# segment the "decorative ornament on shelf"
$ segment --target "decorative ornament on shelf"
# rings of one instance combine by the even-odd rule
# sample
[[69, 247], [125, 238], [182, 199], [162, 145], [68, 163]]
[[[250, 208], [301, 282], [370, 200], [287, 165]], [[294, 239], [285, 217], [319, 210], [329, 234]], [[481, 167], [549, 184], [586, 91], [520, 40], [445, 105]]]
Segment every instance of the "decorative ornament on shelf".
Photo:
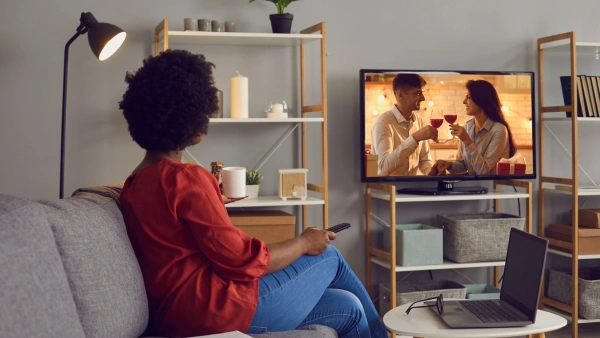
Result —
[[307, 175], [308, 169], [302, 168], [297, 169], [278, 169], [279, 179], [279, 186], [278, 191], [280, 199], [285, 200], [288, 198], [299, 198], [302, 200], [306, 200], [307, 196]]
[[267, 118], [287, 118], [288, 116], [288, 106], [285, 100], [279, 99], [271, 99], [267, 105], [266, 104], [265, 110], [267, 114]]
[[260, 175], [258, 170], [253, 170], [255, 171], [248, 171], [246, 174], [246, 195], [250, 198], [257, 198], [258, 196], [260, 184], [264, 178], [264, 177]]
[[[265, 0], [271, 2], [275, 4], [277, 8], [278, 13], [270, 15], [271, 24], [273, 33], [283, 33], [288, 34], [291, 32], [291, 28], [293, 19], [293, 15], [285, 12], [286, 7], [293, 2], [299, 0]], [[249, 3], [251, 3], [256, 0], [250, 0]]]
[[248, 78], [241, 75], [238, 71], [238, 75], [231, 78], [231, 118], [248, 118], [248, 103], [249, 99], [248, 90]]

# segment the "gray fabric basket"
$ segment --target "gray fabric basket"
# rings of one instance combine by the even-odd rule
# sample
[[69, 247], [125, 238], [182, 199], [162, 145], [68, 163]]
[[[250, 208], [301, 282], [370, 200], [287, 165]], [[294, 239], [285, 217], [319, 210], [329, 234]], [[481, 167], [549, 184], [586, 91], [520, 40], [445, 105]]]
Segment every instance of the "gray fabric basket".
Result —
[[[579, 270], [578, 288], [579, 310], [579, 315], [586, 319], [600, 319], [600, 269], [592, 268], [583, 268]], [[572, 276], [571, 272], [550, 269], [548, 285], [548, 297], [566, 304], [572, 305]]]
[[[396, 306], [398, 306], [428, 298], [436, 297], [442, 294], [445, 299], [466, 299], [466, 286], [449, 280], [427, 280], [425, 281], [420, 281], [398, 282], [396, 285]], [[379, 283], [379, 311], [382, 316], [390, 310], [390, 283]]]
[[501, 213], [476, 213], [474, 214], [442, 214], [437, 216], [437, 226], [443, 229], [443, 233], [444, 257], [459, 263], [489, 261], [501, 261], [505, 260], [511, 228], [516, 228], [523, 231], [525, 227], [525, 219], [521, 217], [509, 214]]

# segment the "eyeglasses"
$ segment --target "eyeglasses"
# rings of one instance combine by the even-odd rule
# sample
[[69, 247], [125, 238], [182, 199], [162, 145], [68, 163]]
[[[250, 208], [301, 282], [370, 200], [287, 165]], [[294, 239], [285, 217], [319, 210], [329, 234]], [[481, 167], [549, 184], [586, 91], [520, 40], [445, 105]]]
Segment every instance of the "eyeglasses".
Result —
[[[412, 303], [406, 311], [407, 316], [408, 315], [412, 309], [417, 308], [434, 307], [435, 306], [436, 307], [439, 314], [440, 315], [444, 314], [443, 313], [443, 294], [441, 294], [437, 297], [434, 297], [421, 300]], [[436, 300], [435, 304], [416, 306], [414, 305], [421, 302], [429, 301], [431, 300]]]

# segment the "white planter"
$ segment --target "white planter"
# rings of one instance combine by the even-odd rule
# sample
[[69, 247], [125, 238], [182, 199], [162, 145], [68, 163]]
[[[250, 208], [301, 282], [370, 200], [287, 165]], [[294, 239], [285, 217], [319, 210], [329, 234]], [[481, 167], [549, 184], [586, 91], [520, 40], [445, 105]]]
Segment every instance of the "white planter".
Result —
[[259, 189], [260, 185], [246, 185], [246, 194], [248, 197], [246, 198], [256, 198], [258, 197]]

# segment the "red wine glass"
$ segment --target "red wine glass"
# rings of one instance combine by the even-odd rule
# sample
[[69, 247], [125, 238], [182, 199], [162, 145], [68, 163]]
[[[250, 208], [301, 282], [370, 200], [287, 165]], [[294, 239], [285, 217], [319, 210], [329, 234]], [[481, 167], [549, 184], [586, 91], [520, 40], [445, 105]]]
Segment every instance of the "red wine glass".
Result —
[[[432, 108], [431, 113], [430, 120], [430, 124], [436, 129], [441, 127], [443, 123], [444, 119], [444, 115], [442, 109]], [[435, 142], [439, 144], [439, 140]]]
[[[454, 105], [451, 105], [447, 107], [444, 113], [444, 119], [451, 125], [453, 125], [457, 120], [457, 114]], [[451, 140], [457, 139], [456, 138], [456, 136], [454, 134]]]

